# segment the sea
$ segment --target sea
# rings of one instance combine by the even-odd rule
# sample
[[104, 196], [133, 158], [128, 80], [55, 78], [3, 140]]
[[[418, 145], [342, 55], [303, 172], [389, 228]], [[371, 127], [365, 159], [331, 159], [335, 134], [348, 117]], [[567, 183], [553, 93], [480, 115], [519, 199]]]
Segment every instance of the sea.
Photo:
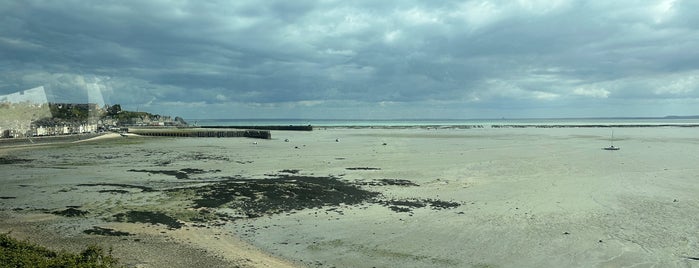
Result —
[[543, 118], [521, 119], [400, 119], [280, 119], [190, 119], [186, 120], [190, 125], [197, 126], [286, 126], [290, 125], [297, 126], [305, 126], [310, 125], [316, 127], [414, 127], [437, 126], [439, 127], [478, 126], [488, 127], [493, 126], [506, 126], [529, 125], [545, 126], [548, 125], [592, 125], [599, 126], [616, 125], [621, 126], [625, 125], [670, 126], [692, 126], [699, 125], [699, 117], [675, 118], [677, 117], [666, 117], [662, 118]]

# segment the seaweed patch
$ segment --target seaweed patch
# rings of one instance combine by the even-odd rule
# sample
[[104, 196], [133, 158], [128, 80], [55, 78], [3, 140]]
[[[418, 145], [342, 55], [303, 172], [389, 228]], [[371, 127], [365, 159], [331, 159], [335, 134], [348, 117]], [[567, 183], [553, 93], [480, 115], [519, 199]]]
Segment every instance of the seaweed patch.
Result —
[[[349, 182], [333, 177], [318, 177], [284, 174], [264, 179], [248, 179], [240, 177], [234, 177], [222, 178], [207, 185], [165, 190], [165, 192], [173, 196], [190, 195], [192, 204], [190, 208], [200, 210], [208, 210], [208, 208], [228, 208], [233, 210], [238, 217], [254, 218], [269, 215], [314, 208], [329, 207], [337, 207], [341, 205], [354, 205], [362, 203], [380, 204], [396, 212], [410, 212], [417, 208], [428, 208], [434, 210], [448, 209], [458, 207], [461, 203], [431, 199], [418, 199], [384, 200], [379, 192], [370, 191], [359, 187], [364, 185], [379, 186], [387, 185], [404, 186], [419, 186], [411, 181], [398, 179], [384, 179], [366, 182]], [[224, 215], [213, 215], [221, 219], [231, 218]]]
[[346, 170], [381, 170], [381, 168], [371, 167], [350, 167], [346, 168]]
[[310, 208], [317, 208], [325, 206], [338, 206], [342, 204], [350, 205], [365, 202], [379, 195], [379, 193], [365, 190], [357, 186], [333, 177], [319, 177], [283, 175], [275, 178], [259, 179], [247, 179], [234, 177], [208, 185], [195, 188], [186, 188], [167, 190], [172, 194], [194, 190], [197, 196], [193, 201], [193, 208], [204, 208], [228, 207], [236, 210], [250, 218], [260, 217], [260, 216]]
[[33, 159], [28, 159], [9, 157], [0, 157], [0, 164], [15, 164], [28, 163], [34, 161]]
[[389, 200], [377, 202], [380, 204], [396, 212], [412, 212], [413, 209], [418, 208], [423, 208], [428, 207], [434, 210], [448, 209], [458, 207], [462, 204], [455, 202], [445, 201], [433, 199], [405, 199], [403, 200]]
[[204, 161], [208, 160], [225, 161], [230, 161], [230, 158], [223, 156], [214, 155], [210, 155], [202, 153], [193, 153], [195, 154], [182, 155], [178, 157], [181, 160], [192, 160], [199, 161], [203, 160]]
[[178, 170], [141, 170], [131, 169], [127, 171], [132, 172], [141, 172], [151, 174], [159, 174], [173, 176], [178, 179], [189, 179], [189, 175], [201, 174], [212, 173], [220, 172], [222, 170], [210, 170], [208, 171], [200, 169], [192, 168], [186, 168]]
[[369, 186], [419, 186], [419, 185], [409, 180], [401, 179], [378, 179], [380, 180], [364, 181], [358, 181], [357, 183], [358, 185]]
[[[147, 186], [133, 185], [126, 184], [108, 183], [86, 183], [82, 184], [75, 185], [77, 186], [107, 186], [123, 188], [130, 188], [139, 189], [143, 192], [153, 192], [157, 191], [152, 188]], [[99, 192], [114, 192], [119, 190], [102, 190]]]
[[80, 210], [74, 207], [70, 207], [64, 210], [56, 211], [52, 212], [52, 214], [68, 217], [80, 217], [84, 216], [88, 214], [88, 212], [83, 210]]
[[144, 211], [130, 211], [125, 213], [121, 213], [113, 215], [114, 219], [119, 222], [139, 223], [160, 224], [164, 225], [171, 229], [178, 229], [185, 225], [178, 220], [163, 213], [158, 212]]
[[91, 235], [113, 236], [129, 236], [133, 234], [131, 234], [127, 232], [119, 231], [109, 228], [104, 228], [96, 226], [95, 225], [92, 229], [88, 229], [83, 231], [83, 233]]
[[121, 194], [127, 194], [131, 192], [127, 190], [116, 189], [112, 189], [110, 190], [101, 190], [97, 191], [100, 193], [104, 193]]

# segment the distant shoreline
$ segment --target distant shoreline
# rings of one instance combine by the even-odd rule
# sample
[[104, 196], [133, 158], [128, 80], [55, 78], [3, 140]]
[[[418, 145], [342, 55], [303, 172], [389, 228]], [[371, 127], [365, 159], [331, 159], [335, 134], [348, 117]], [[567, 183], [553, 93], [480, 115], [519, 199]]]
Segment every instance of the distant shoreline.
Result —
[[686, 128], [699, 127], [699, 124], [510, 124], [488, 125], [443, 125], [438, 125], [347, 125], [325, 126], [317, 126], [315, 129], [368, 129], [473, 129], [496, 128], [643, 128], [666, 127], [671, 127]]
[[[312, 126], [313, 129], [332, 128], [485, 128], [506, 126], [525, 127], [546, 126], [575, 127], [648, 127], [677, 126], [688, 127], [699, 125], [699, 119], [687, 118], [674, 118], [623, 118], [575, 119], [465, 119], [398, 119], [394, 120], [336, 119], [224, 119], [190, 120], [193, 127], [242, 128], [277, 128], [281, 126], [298, 128]], [[278, 131], [287, 129], [274, 129]]]
[[[369, 124], [365, 125], [318, 125], [314, 126], [308, 125], [301, 126], [293, 125], [288, 126], [270, 125], [251, 126], [245, 127], [247, 129], [287, 131], [291, 130], [296, 131], [300, 130], [307, 131], [327, 129], [481, 129], [520, 128], [658, 128], [663, 127], [692, 128], [699, 127], [699, 123], [688, 123], [666, 124], [657, 123], [635, 124], [631, 123], [623, 124], [587, 124], [572, 123], [568, 124], [427, 124], [423, 125], [409, 124], [402, 125], [398, 124], [394, 125], [373, 125]], [[116, 138], [121, 136], [116, 133], [89, 133], [87, 134], [81, 134], [37, 137], [23, 138], [4, 138], [0, 139], [0, 149], [17, 148], [62, 143], [80, 142], [90, 140], [102, 138]], [[238, 129], [243, 127], [237, 126], [202, 126], [199, 128], [220, 129]]]
[[293, 122], [331, 121], [378, 122], [387, 122], [434, 121], [555, 121], [570, 120], [574, 121], [583, 120], [699, 120], [699, 115], [683, 116], [667, 115], [669, 116], [655, 117], [650, 116], [646, 117], [557, 117], [542, 117], [520, 118], [498, 117], [500, 118], [412, 118], [391, 118], [375, 119], [345, 118], [336, 119], [320, 118], [242, 118], [238, 119], [230, 118], [188, 118], [186, 122], [210, 122], [214, 121], [221, 122]]

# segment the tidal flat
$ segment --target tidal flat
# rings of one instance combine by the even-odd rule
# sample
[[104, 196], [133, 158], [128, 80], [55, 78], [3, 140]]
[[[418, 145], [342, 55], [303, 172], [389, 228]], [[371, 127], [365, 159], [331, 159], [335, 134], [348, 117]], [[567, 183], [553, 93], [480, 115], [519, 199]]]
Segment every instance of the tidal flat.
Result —
[[252, 267], [607, 267], [631, 266], [682, 267], [699, 265], [699, 234], [693, 231], [699, 221], [699, 186], [695, 182], [699, 173], [699, 128], [660, 127], [656, 128], [623, 128], [614, 133], [619, 151], [602, 150], [609, 142], [609, 128], [521, 129], [361, 129], [321, 129], [310, 132], [272, 131], [273, 139], [135, 137], [106, 139], [75, 144], [45, 145], [19, 150], [0, 150], [0, 230], [59, 250], [94, 244], [113, 249], [114, 256], [128, 266], [151, 267], [171, 266]]

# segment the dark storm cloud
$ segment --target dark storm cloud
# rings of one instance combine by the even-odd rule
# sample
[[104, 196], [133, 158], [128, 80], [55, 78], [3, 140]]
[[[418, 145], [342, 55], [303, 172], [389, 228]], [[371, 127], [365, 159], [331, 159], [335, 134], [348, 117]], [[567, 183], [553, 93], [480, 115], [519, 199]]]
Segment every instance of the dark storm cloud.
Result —
[[[647, 104], [672, 106], [662, 110], [683, 113], [699, 113], [691, 104], [699, 104], [699, 40], [697, 12], [699, 4], [689, 1], [549, 1], [531, 0], [509, 1], [242, 1], [7, 1], [0, 3], [0, 50], [1, 56], [0, 93], [4, 94], [41, 85], [60, 93], [87, 85], [98, 86], [110, 102], [128, 105], [151, 105], [154, 109], [171, 110], [180, 107], [185, 112], [192, 112], [201, 105], [220, 107], [238, 106], [269, 111], [269, 116], [285, 116], [287, 111], [305, 109], [331, 116], [351, 111], [350, 106], [378, 109], [386, 116], [403, 117], [409, 107], [415, 111], [433, 111], [438, 104], [443, 117], [485, 117], [500, 109], [524, 116], [542, 116], [547, 108], [552, 113], [570, 116], [598, 116], [611, 112], [621, 103], [626, 106], [615, 115], [649, 115]], [[597, 115], [586, 107], [608, 105]]]

